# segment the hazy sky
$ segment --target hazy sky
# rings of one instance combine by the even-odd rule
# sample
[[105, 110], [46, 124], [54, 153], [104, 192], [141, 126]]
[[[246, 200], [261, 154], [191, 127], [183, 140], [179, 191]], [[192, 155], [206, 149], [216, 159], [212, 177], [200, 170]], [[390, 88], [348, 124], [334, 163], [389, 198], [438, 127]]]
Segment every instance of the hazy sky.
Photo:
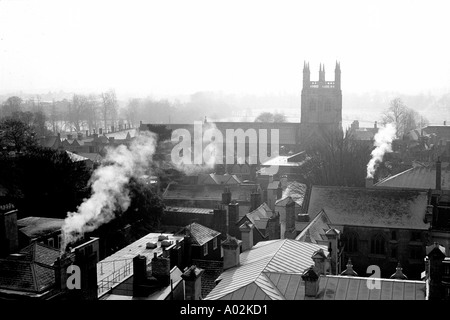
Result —
[[75, 92], [98, 91], [115, 88], [118, 94], [187, 94], [205, 90], [250, 93], [299, 93], [301, 89], [303, 61], [310, 61], [313, 81], [318, 78], [319, 62], [325, 63], [327, 80], [333, 80], [335, 60], [341, 61], [343, 92], [396, 91], [407, 93], [419, 93], [450, 88], [450, 3], [446, 1], [283, 1], [215, 0], [145, 1], [64, 1], [28, 0], [10, 1], [0, 0], [0, 94], [19, 90], [32, 93], [60, 90]]

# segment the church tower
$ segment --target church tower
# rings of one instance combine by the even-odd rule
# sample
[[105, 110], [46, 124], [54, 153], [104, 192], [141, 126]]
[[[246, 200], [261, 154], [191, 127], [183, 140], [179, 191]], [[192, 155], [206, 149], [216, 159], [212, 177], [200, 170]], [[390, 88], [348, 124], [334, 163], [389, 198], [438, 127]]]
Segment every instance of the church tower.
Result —
[[341, 74], [340, 63], [336, 62], [335, 71], [335, 77], [334, 81], [325, 81], [325, 65], [320, 64], [319, 71], [319, 81], [310, 81], [310, 74], [309, 63], [305, 62], [303, 70], [303, 87], [301, 95], [301, 139], [318, 130], [342, 130], [342, 102], [341, 79]]

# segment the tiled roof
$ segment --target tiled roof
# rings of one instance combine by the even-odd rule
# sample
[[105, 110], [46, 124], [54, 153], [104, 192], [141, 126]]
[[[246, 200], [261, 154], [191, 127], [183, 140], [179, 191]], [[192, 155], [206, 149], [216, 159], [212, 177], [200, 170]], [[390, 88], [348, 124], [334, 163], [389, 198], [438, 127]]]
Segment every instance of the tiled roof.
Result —
[[166, 206], [165, 211], [168, 212], [177, 212], [188, 213], [207, 214], [213, 214], [213, 210], [212, 209], [202, 208], [181, 207], [171, 206]]
[[244, 252], [240, 256], [240, 266], [225, 270], [217, 280], [221, 280], [206, 298], [207, 300], [226, 299], [243, 295], [263, 297], [268, 299], [281, 300], [285, 299], [264, 273], [271, 272], [301, 273], [312, 264], [311, 257], [316, 250], [323, 249], [328, 255], [327, 246], [318, 245], [289, 239], [258, 242], [252, 249]]
[[[434, 163], [429, 165], [418, 165], [415, 167], [402, 172], [396, 175], [387, 178], [375, 184], [375, 186], [380, 187], [408, 188], [419, 189], [435, 189], [436, 185], [436, 167]], [[449, 190], [450, 188], [450, 166], [448, 162], [446, 162], [441, 164], [442, 169], [441, 172], [441, 188]]]
[[24, 233], [28, 238], [32, 239], [36, 239], [46, 235], [51, 234], [61, 229], [62, 225], [63, 225], [64, 219], [49, 218], [41, 217], [27, 217], [18, 220], [17, 223], [20, 232]]
[[294, 181], [290, 181], [292, 182], [288, 182], [287, 186], [283, 189], [282, 197], [275, 202], [276, 205], [284, 206], [287, 204], [289, 196], [293, 201], [295, 201], [297, 205], [302, 206], [307, 189], [307, 185]]
[[317, 214], [324, 210], [333, 225], [345, 225], [388, 228], [398, 228], [407, 229], [426, 230], [430, 227], [423, 221], [428, 202], [427, 191], [409, 190], [398, 190], [378, 188], [323, 187], [321, 186], [313, 186], [311, 192], [309, 203], [308, 211], [310, 218], [314, 218]]
[[202, 290], [202, 297], [206, 297], [212, 290], [215, 286], [215, 280], [219, 277], [223, 270], [223, 261], [200, 260], [196, 260], [196, 259], [191, 262], [198, 267], [205, 270], [202, 276], [201, 282]]
[[[166, 189], [163, 196], [164, 199], [174, 199], [197, 200], [207, 200], [222, 201], [222, 194], [224, 190], [224, 185], [182, 185], [171, 183]], [[254, 190], [258, 186], [254, 184], [249, 184], [247, 185], [227, 185], [231, 192], [232, 196], [232, 200], [236, 200], [239, 202], [250, 202], [250, 195]]]
[[9, 290], [31, 292], [38, 293], [48, 289], [55, 283], [55, 271], [51, 266], [59, 255], [59, 251], [55, 249], [37, 243], [33, 243], [25, 248], [20, 252], [23, 255], [12, 258], [0, 259], [0, 288]]
[[325, 212], [321, 211], [301, 232], [294, 240], [323, 244], [320, 242], [328, 240], [325, 236], [326, 231], [330, 229], [329, 220]]
[[195, 222], [185, 227], [186, 231], [189, 232], [192, 238], [191, 239], [193, 240], [193, 244], [199, 245], [201, 246], [210, 241], [221, 234], [220, 232], [214, 230], [204, 226], [198, 223]]
[[246, 214], [246, 217], [260, 230], [265, 230], [267, 226], [267, 223], [270, 217], [272, 217], [273, 213], [269, 206], [265, 203], [264, 203], [259, 206], [259, 207], [252, 211]]

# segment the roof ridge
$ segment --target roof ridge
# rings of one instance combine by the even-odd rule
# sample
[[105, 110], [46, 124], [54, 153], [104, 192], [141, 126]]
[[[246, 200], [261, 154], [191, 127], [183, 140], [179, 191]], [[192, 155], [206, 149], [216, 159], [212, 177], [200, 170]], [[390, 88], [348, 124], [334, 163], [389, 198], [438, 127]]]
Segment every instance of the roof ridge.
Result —
[[271, 279], [264, 274], [264, 270], [263, 273], [262, 271], [256, 280], [255, 279], [255, 284], [264, 292], [269, 296], [270, 296], [263, 287], [259, 286], [256, 282], [256, 281], [259, 277], [263, 277], [269, 282], [272, 284], [272, 287], [277, 293], [281, 298], [281, 300], [286, 300], [285, 296], [280, 292], [278, 288], [271, 280]]
[[285, 244], [288, 239], [284, 239], [283, 238], [282, 243], [272, 256], [266, 265], [263, 269], [262, 272], [263, 272], [272, 261], [280, 250]]

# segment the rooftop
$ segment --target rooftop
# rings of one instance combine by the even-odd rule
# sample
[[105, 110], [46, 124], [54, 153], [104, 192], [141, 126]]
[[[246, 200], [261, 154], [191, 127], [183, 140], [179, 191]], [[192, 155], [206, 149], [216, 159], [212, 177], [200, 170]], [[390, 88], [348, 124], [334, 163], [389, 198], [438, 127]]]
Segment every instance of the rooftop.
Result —
[[259, 207], [252, 211], [246, 214], [246, 217], [260, 230], [265, 230], [267, 227], [267, 223], [270, 218], [273, 214], [272, 210], [268, 206], [265, 202], [259, 206]]
[[311, 257], [316, 250], [323, 249], [328, 255], [327, 246], [318, 245], [289, 239], [258, 242], [253, 248], [240, 254], [240, 265], [224, 271], [218, 279], [220, 281], [206, 298], [206, 300], [229, 299], [260, 299], [283, 300], [285, 299], [278, 289], [269, 278], [269, 273], [301, 273], [312, 264]]
[[29, 239], [37, 239], [44, 236], [48, 235], [61, 230], [61, 228], [64, 222], [64, 219], [49, 218], [41, 217], [35, 217], [31, 216], [17, 220], [17, 225], [19, 230], [26, 235]]
[[348, 225], [368, 227], [393, 228], [425, 230], [430, 226], [423, 221], [428, 203], [428, 196], [426, 191], [414, 190], [398, 190], [378, 188], [362, 188], [319, 186], [313, 186], [311, 192], [308, 210], [311, 220], [324, 209], [332, 225]]
[[321, 241], [327, 242], [326, 231], [331, 228], [329, 224], [330, 222], [325, 212], [321, 211], [301, 232], [294, 240], [309, 242], [318, 244], [322, 244]]
[[[436, 189], [436, 163], [431, 164], [418, 164], [414, 167], [378, 182], [374, 186], [381, 187], [405, 188], [420, 189]], [[450, 166], [448, 162], [443, 162], [441, 165], [441, 188], [443, 189], [450, 190]]]
[[180, 212], [187, 213], [206, 214], [213, 214], [213, 210], [212, 209], [202, 208], [181, 207], [173, 206], [166, 206], [165, 211], [168, 212]]
[[294, 181], [290, 181], [287, 185], [283, 190], [282, 197], [275, 202], [275, 205], [280, 206], [285, 206], [288, 202], [290, 197], [297, 205], [302, 206], [307, 189], [307, 185]]
[[182, 233], [187, 233], [191, 235], [192, 242], [193, 244], [201, 246], [208, 242], [212, 240], [221, 234], [220, 232], [214, 230], [204, 226], [198, 223], [194, 222], [184, 228], [184, 232]]

